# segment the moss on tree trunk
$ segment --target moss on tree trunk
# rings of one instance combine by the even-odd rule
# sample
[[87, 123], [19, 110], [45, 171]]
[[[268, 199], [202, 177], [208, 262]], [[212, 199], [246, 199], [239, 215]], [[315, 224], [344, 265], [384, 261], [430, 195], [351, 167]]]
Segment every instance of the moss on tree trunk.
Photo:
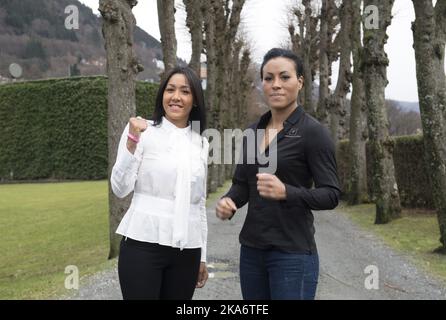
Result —
[[[122, 132], [130, 117], [135, 115], [136, 110], [135, 95], [135, 79], [137, 74], [144, 69], [138, 62], [133, 51], [133, 33], [136, 22], [132, 12], [132, 7], [136, 5], [136, 0], [100, 0], [100, 5], [99, 10], [103, 18], [103, 33], [107, 55], [108, 95], [108, 174], [110, 182], [111, 172], [116, 159], [119, 142]], [[109, 226], [110, 240], [110, 246], [109, 259], [116, 257], [119, 252], [119, 242], [121, 237], [115, 233], [116, 229], [129, 206], [131, 197], [130, 195], [123, 200], [121, 200], [114, 195], [109, 184], [109, 194], [110, 222]]]
[[417, 71], [418, 92], [422, 122], [425, 151], [424, 156], [428, 170], [434, 201], [437, 213], [440, 231], [440, 240], [441, 246], [435, 250], [440, 253], [446, 254], [446, 78], [444, 69], [445, 57], [446, 29], [446, 1], [438, 1], [434, 8], [431, 0], [413, 0], [416, 17], [412, 27], [413, 32]]
[[391, 23], [391, 11], [393, 6], [394, 0], [365, 0], [363, 5], [367, 6], [372, 5], [378, 7], [379, 19], [379, 29], [368, 29], [364, 25], [364, 38], [363, 71], [365, 83], [369, 136], [372, 157], [373, 187], [373, 193], [375, 197], [376, 209], [375, 224], [384, 224], [400, 216], [401, 208], [393, 160], [393, 144], [388, 131], [388, 122], [385, 104], [385, 88], [388, 84], [387, 75], [388, 58], [384, 48], [387, 38], [386, 30]]

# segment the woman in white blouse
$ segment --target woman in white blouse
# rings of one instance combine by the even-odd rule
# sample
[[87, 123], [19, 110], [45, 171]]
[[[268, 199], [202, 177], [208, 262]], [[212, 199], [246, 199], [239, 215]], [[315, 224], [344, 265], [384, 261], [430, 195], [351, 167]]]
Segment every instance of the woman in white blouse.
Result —
[[207, 222], [205, 203], [208, 148], [208, 141], [201, 135], [205, 128], [205, 109], [203, 93], [200, 81], [192, 69], [177, 67], [168, 74], [165, 81], [160, 84], [152, 122], [141, 118], [131, 118], [125, 128], [120, 141], [117, 158], [111, 174], [111, 185], [115, 195], [122, 198], [134, 191], [131, 204], [116, 232], [122, 235], [118, 267], [121, 289], [124, 299], [192, 299], [195, 288], [203, 287], [208, 277], [206, 264]]

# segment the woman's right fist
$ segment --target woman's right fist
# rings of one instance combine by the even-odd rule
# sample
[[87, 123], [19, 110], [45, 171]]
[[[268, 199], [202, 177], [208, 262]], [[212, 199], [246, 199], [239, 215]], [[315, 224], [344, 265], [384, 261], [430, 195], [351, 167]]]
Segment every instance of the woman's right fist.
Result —
[[129, 120], [129, 133], [133, 135], [139, 137], [141, 133], [142, 132], [143, 132], [147, 129], [148, 125], [146, 120], [140, 117], [131, 117]]
[[216, 216], [222, 220], [225, 220], [231, 218], [234, 214], [236, 212], [237, 208], [235, 204], [232, 199], [228, 197], [224, 197], [217, 202], [216, 209]]

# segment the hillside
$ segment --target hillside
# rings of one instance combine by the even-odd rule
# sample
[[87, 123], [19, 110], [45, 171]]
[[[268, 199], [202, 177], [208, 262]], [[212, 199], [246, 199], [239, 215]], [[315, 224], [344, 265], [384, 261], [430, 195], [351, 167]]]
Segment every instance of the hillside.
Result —
[[[90, 8], [75, 0], [0, 0], [0, 77], [9, 77], [9, 66], [13, 63], [19, 64], [23, 70], [23, 79], [36, 79], [54, 77], [65, 77], [74, 72], [83, 75], [96, 75], [105, 73], [106, 62], [103, 38], [101, 32], [101, 18], [96, 16]], [[162, 55], [160, 42], [138, 27], [137, 27], [134, 34], [135, 44], [135, 51], [145, 68], [144, 72], [139, 75], [139, 80], [158, 80], [158, 72], [154, 58], [160, 59]], [[68, 16], [65, 12], [65, 8], [70, 5], [76, 5], [79, 10], [79, 30], [69, 30], [65, 28], [65, 21]]]
[[407, 112], [413, 112], [420, 113], [419, 103], [417, 102], [396, 101], [395, 101], [396, 104], [402, 109]]

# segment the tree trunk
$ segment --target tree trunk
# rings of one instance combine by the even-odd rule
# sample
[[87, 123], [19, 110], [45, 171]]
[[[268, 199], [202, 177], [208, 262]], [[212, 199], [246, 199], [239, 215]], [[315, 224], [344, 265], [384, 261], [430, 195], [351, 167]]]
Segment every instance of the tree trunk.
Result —
[[189, 65], [197, 74], [200, 78], [201, 64], [201, 55], [203, 48], [203, 23], [202, 0], [184, 0], [184, 2], [187, 14], [186, 20], [186, 24], [189, 29], [191, 36], [192, 48], [192, 52], [191, 59]]
[[243, 128], [247, 126], [247, 118], [248, 102], [249, 104], [248, 98], [250, 94], [252, 86], [251, 86], [254, 80], [251, 76], [249, 72], [249, 68], [251, 63], [251, 52], [246, 48], [243, 52], [240, 64], [240, 72], [241, 76], [240, 80], [240, 104], [237, 109], [238, 111], [238, 120], [237, 122], [238, 128]]
[[347, 94], [350, 90], [351, 76], [351, 58], [352, 44], [351, 40], [352, 22], [352, 5], [351, 0], [344, 0], [341, 6], [340, 14], [341, 18], [340, 40], [343, 44], [340, 53], [340, 61], [338, 79], [335, 91], [329, 100], [330, 123], [330, 127], [333, 140], [336, 146], [343, 134], [340, 131], [340, 127], [345, 127], [345, 118], [346, 112], [345, 103]]
[[[299, 28], [299, 32], [295, 33], [295, 27], [292, 22], [288, 27], [289, 34], [290, 34], [292, 49], [293, 52], [302, 59], [304, 55], [302, 51], [303, 45], [302, 41], [303, 41], [300, 35], [300, 34], [304, 32], [304, 24], [301, 19], [301, 16], [298, 10], [299, 9], [295, 9], [294, 14], [297, 15], [298, 19]], [[304, 105], [305, 103], [305, 90], [301, 90], [298, 96], [298, 100], [297, 101], [299, 105]], [[304, 63], [303, 59], [301, 63]]]
[[391, 23], [391, 11], [393, 6], [394, 0], [364, 0], [364, 6], [374, 5], [379, 9], [379, 29], [368, 29], [364, 27], [364, 51], [363, 70], [366, 92], [366, 100], [368, 111], [368, 120], [369, 138], [372, 156], [373, 188], [373, 192], [376, 198], [376, 215], [375, 224], [384, 224], [400, 216], [401, 208], [398, 188], [395, 177], [395, 172], [393, 158], [393, 152], [394, 144], [389, 134], [385, 100], [385, 88], [388, 84], [387, 77], [387, 68], [389, 61], [384, 49], [387, 38], [386, 30]]
[[416, 19], [412, 26], [413, 32], [417, 71], [418, 91], [423, 130], [425, 154], [425, 162], [427, 166], [440, 229], [440, 240], [441, 246], [435, 251], [446, 255], [446, 133], [446, 78], [444, 69], [445, 57], [446, 29], [446, 2], [439, 0], [434, 8], [431, 0], [415, 0], [414, 4]]
[[313, 84], [313, 77], [315, 66], [315, 62], [318, 61], [317, 55], [317, 51], [319, 35], [317, 31], [317, 18], [312, 17], [312, 13], [311, 0], [302, 0], [303, 10], [302, 14], [302, 9], [297, 7], [292, 9], [295, 17], [296, 17], [299, 30], [298, 34], [295, 34], [295, 26], [291, 23], [288, 28], [291, 39], [293, 51], [302, 59], [304, 70], [303, 79], [304, 77], [304, 86], [299, 99], [304, 101], [304, 108], [310, 115], [315, 115], [316, 111], [312, 96]]
[[[241, 51], [244, 44], [242, 40], [237, 40], [233, 45], [233, 55], [232, 64], [229, 75], [230, 79], [229, 83], [231, 92], [228, 97], [229, 106], [232, 106], [231, 111], [232, 112], [228, 112], [229, 120], [229, 126], [232, 128], [240, 128], [237, 124], [239, 119], [237, 117], [237, 112], [241, 102], [241, 83], [242, 75], [240, 72], [240, 61]], [[231, 161], [232, 163], [226, 166], [226, 175], [225, 179], [230, 179], [235, 171], [235, 161]], [[231, 154], [233, 159], [234, 157], [235, 147], [231, 138], [231, 144], [226, 146], [231, 149]]]
[[[227, 101], [230, 87], [229, 83], [230, 79], [230, 68], [233, 57], [233, 47], [240, 22], [241, 13], [245, 0], [236, 0], [232, 1], [232, 8], [229, 7], [229, 1], [217, 0], [212, 1], [215, 15], [215, 29], [216, 63], [216, 85], [215, 90], [216, 96], [215, 107], [213, 116], [215, 120], [219, 119], [215, 126], [222, 134], [221, 146], [223, 146], [223, 129], [231, 124], [228, 121], [227, 116], [232, 110], [233, 106], [229, 105]], [[220, 164], [219, 168], [218, 181], [219, 186], [223, 185], [226, 177], [226, 166]], [[223, 148], [221, 153], [223, 154]]]
[[311, 48], [306, 45], [305, 47], [303, 59], [304, 69], [304, 98], [305, 96], [304, 108], [306, 112], [312, 115], [316, 114], [315, 113], [315, 112], [312, 93], [313, 87], [313, 82], [311, 69], [310, 54]]
[[[224, 119], [225, 113], [224, 113], [227, 94], [225, 94], [227, 80], [226, 82], [229, 55], [230, 53], [229, 45], [226, 40], [228, 28], [225, 7], [225, 1], [217, 0], [213, 1], [214, 5], [215, 18], [214, 22], [216, 25], [215, 39], [216, 53], [216, 83], [215, 92], [216, 94], [215, 107], [213, 111], [213, 117], [216, 122], [215, 127], [221, 134], [220, 147], [219, 152], [221, 157], [223, 157], [223, 148], [224, 142], [223, 137]], [[217, 187], [223, 186], [225, 173], [224, 163], [222, 162], [217, 168]]]
[[177, 65], [177, 60], [176, 56], [177, 50], [177, 45], [175, 29], [175, 7], [174, 0], [157, 0], [158, 17], [160, 33], [161, 37], [161, 41], [163, 56], [163, 60], [165, 68], [161, 78], [172, 69]]
[[328, 42], [332, 40], [329, 37], [328, 29], [329, 9], [331, 2], [330, 0], [322, 0], [321, 16], [320, 23], [320, 31], [319, 54], [319, 98], [317, 110], [317, 117], [322, 123], [326, 124], [326, 121], [322, 121], [328, 118], [327, 107], [327, 103], [330, 92], [329, 85], [329, 71]]
[[[133, 33], [136, 22], [132, 12], [132, 7], [136, 5], [136, 1], [126, 0], [100, 0], [100, 5], [99, 9], [103, 18], [103, 33], [107, 55], [108, 96], [108, 176], [110, 181], [111, 172], [116, 159], [119, 142], [122, 132], [129, 118], [134, 115], [136, 110], [135, 99], [135, 80], [137, 73], [143, 70], [142, 66], [138, 63], [132, 48], [133, 44]], [[120, 236], [115, 233], [118, 225], [129, 206], [131, 197], [130, 195], [123, 200], [121, 200], [114, 195], [109, 181], [109, 203], [110, 213], [109, 220], [110, 246], [109, 259], [116, 257], [119, 252], [119, 248]]]
[[[207, 110], [209, 115], [208, 120], [208, 128], [217, 128], [218, 118], [218, 114], [215, 110], [216, 106], [216, 96], [215, 92], [216, 82], [216, 53], [215, 34], [216, 30], [215, 21], [216, 18], [213, 1], [206, 1], [204, 4], [203, 11], [205, 34], [204, 46], [206, 55], [207, 78], [206, 91], [206, 100]], [[209, 164], [208, 177], [207, 179], [208, 193], [214, 192], [217, 190], [218, 178], [218, 165], [214, 163]]]
[[366, 159], [366, 141], [367, 137], [366, 130], [366, 114], [365, 93], [363, 77], [361, 69], [361, 54], [362, 50], [361, 33], [361, 0], [352, 0], [353, 11], [352, 20], [353, 18], [351, 38], [354, 68], [352, 87], [350, 126], [349, 143], [349, 157], [348, 172], [349, 174], [347, 186], [348, 204], [353, 205], [359, 204], [368, 199], [367, 186]]
[[334, 0], [323, 0], [322, 4], [320, 20], [319, 43], [319, 97], [316, 115], [317, 119], [324, 125], [328, 127], [330, 122], [329, 106], [330, 90], [332, 70], [331, 67], [334, 61], [336, 61], [338, 57], [339, 46], [337, 44], [339, 41], [338, 36], [335, 44], [332, 36], [336, 33], [335, 28], [339, 23], [339, 13]]

